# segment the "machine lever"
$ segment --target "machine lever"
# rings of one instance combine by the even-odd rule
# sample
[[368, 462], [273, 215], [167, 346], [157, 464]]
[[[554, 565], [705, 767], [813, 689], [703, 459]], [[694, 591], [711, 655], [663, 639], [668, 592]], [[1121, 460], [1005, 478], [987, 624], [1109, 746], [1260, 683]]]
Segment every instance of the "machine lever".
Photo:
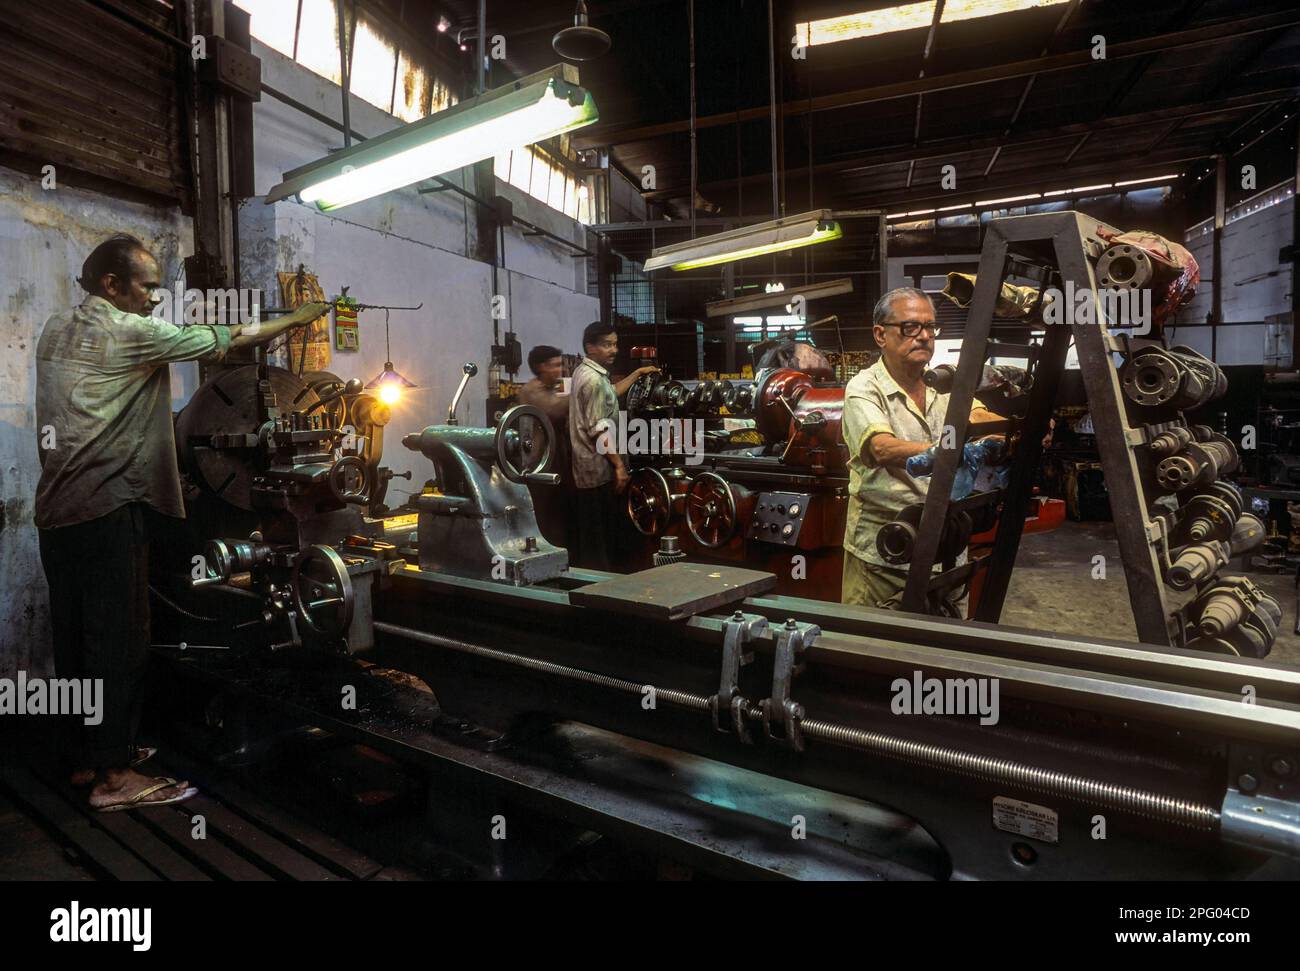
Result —
[[463, 374], [458, 387], [454, 395], [448, 411], [447, 425], [458, 425], [458, 420], [456, 416], [456, 411], [467, 385], [468, 380], [477, 373], [477, 365], [468, 361], [462, 368]]

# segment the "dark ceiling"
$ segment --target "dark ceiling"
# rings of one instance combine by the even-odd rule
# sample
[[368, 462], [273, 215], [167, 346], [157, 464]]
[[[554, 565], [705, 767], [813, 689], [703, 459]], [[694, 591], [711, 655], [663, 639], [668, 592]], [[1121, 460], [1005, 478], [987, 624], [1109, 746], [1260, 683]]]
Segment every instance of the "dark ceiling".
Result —
[[[806, 61], [790, 56], [795, 22], [895, 4], [868, 0], [777, 0], [775, 7], [780, 112], [778, 162], [781, 202], [788, 213], [815, 207], [909, 209], [1124, 178], [1163, 174], [1229, 147], [1235, 150], [1292, 115], [1300, 88], [1300, 13], [1287, 0], [1089, 0], [953, 23], [908, 31], [808, 48]], [[591, 21], [612, 36], [611, 52], [581, 66], [583, 83], [595, 93], [602, 121], [576, 139], [584, 147], [609, 146], [613, 161], [629, 174], [654, 164], [659, 190], [648, 196], [678, 218], [687, 214], [691, 160], [688, 0], [590, 0]], [[762, 0], [695, 0], [698, 180], [702, 199], [725, 215], [766, 215], [772, 212], [767, 3]], [[488, 1], [488, 33], [507, 37], [508, 71], [527, 73], [556, 62], [550, 37], [573, 19], [573, 0]], [[425, 7], [430, 24], [443, 12], [457, 28], [476, 22], [475, 0], [405, 0], [407, 9]], [[957, 192], [940, 191], [940, 166], [957, 166]], [[1096, 35], [1105, 37], [1108, 58], [1095, 61], [1089, 53]]]

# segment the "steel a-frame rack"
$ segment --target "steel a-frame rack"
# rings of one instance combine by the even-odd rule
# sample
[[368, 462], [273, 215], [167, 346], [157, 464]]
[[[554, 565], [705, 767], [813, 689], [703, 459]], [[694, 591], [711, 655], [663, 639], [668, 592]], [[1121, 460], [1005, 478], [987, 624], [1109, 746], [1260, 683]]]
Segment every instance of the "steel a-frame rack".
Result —
[[[971, 619], [996, 623], [1000, 617], [1032, 493], [1033, 483], [1072, 337], [1076, 349], [1108, 492], [1139, 641], [1158, 646], [1181, 646], [1185, 639], [1182, 614], [1170, 611], [1161, 570], [1161, 525], [1153, 521], [1142, 475], [1150, 459], [1138, 451], [1162, 425], [1143, 422], [1132, 424], [1113, 356], [1144, 344], [1165, 342], [1110, 333], [1103, 315], [1093, 263], [1110, 244], [1098, 234], [1119, 232], [1081, 212], [1065, 211], [994, 219], [987, 228], [945, 422], [953, 431], [944, 438], [958, 446], [938, 451], [912, 556], [901, 609], [922, 614], [931, 594], [967, 581], [978, 570], [985, 570], [981, 593]], [[975, 561], [933, 574], [943, 528], [951, 503], [949, 498], [968, 431], [969, 414], [988, 357], [1015, 351], [992, 340], [993, 316], [1003, 282], [1011, 275], [1038, 281], [1041, 295], [1049, 286], [1068, 294], [1067, 285], [1092, 304], [1088, 320], [1045, 326], [1044, 342], [1029, 349], [1034, 376], [1006, 486], [1002, 491], [999, 523], [991, 553]], [[976, 496], [973, 501], [998, 501], [1000, 497]]]

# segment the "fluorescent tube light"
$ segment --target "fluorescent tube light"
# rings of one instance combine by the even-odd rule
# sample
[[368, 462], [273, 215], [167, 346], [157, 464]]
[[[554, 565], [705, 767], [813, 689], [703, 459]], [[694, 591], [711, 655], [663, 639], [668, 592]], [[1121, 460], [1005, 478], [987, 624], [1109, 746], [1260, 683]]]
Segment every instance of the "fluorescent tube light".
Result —
[[325, 211], [349, 205], [474, 163], [591, 124], [599, 118], [592, 95], [578, 85], [576, 72], [571, 66], [558, 66], [529, 76], [292, 171], [266, 197], [267, 204], [294, 196]]
[[711, 318], [763, 309], [769, 307], [781, 307], [789, 305], [796, 296], [802, 296], [806, 301], [853, 292], [853, 279], [847, 277], [784, 290], [775, 290], [705, 303], [707, 317]]
[[1105, 183], [1103, 184], [1098, 184], [1051, 191], [1044, 194], [1046, 196], [1054, 196], [1076, 194], [1084, 192], [1095, 191], [1111, 188], [1111, 183]]
[[1154, 182], [1169, 181], [1178, 178], [1178, 174], [1171, 174], [1159, 176], [1132, 180], [1122, 181], [1114, 183], [1114, 187], [1121, 187]]
[[843, 234], [839, 223], [832, 219], [832, 210], [822, 209], [654, 249], [643, 267], [647, 271], [669, 267], [678, 271], [710, 266], [797, 248], [841, 238]]
[[1032, 200], [1040, 197], [1040, 193], [1029, 193], [1020, 195], [995, 199], [983, 200], [977, 200], [975, 206], [979, 207], [984, 206], [990, 206], [1022, 201]]

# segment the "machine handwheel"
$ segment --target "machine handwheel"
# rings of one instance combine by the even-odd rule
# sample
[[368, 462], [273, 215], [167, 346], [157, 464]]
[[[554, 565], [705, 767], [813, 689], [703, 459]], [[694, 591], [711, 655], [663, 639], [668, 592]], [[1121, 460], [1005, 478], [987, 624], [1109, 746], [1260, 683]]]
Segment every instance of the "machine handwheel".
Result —
[[659, 536], [667, 527], [671, 518], [673, 497], [667, 481], [659, 470], [647, 467], [634, 470], [627, 488], [627, 509], [629, 517], [637, 530], [645, 536]]
[[365, 463], [359, 456], [349, 455], [341, 458], [332, 466], [328, 474], [328, 482], [332, 493], [339, 502], [364, 505], [369, 503], [369, 472]]
[[[555, 449], [554, 435], [550, 422], [540, 409], [529, 405], [516, 405], [505, 412], [497, 426], [495, 445], [498, 466], [507, 479], [516, 483], [523, 483], [527, 476], [542, 473], [548, 468]], [[546, 440], [540, 459], [530, 463], [529, 459], [539, 434]], [[513, 456], [518, 456], [517, 464]], [[532, 421], [525, 422], [526, 417]]]
[[718, 548], [726, 544], [736, 532], [738, 519], [736, 498], [729, 483], [716, 473], [704, 472], [695, 478], [687, 492], [685, 518], [688, 530], [695, 541], [706, 548]]
[[333, 549], [320, 545], [313, 545], [299, 553], [295, 559], [290, 582], [294, 605], [300, 619], [312, 632], [323, 637], [334, 638], [344, 636], [350, 626], [355, 606], [351, 581], [344, 561]]

